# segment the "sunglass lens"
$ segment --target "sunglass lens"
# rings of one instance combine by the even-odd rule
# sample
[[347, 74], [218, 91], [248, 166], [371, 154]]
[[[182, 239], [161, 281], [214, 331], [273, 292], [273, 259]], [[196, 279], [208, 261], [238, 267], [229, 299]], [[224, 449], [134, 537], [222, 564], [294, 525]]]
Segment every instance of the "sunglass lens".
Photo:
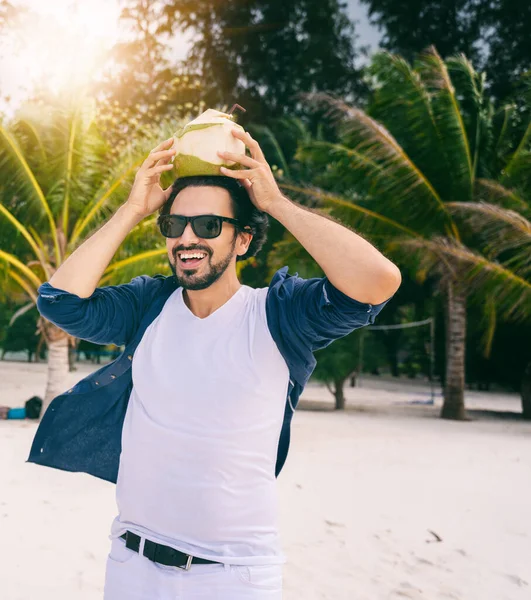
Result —
[[221, 221], [218, 217], [214, 216], [208, 216], [200, 216], [194, 219], [193, 224], [194, 230], [196, 234], [200, 237], [207, 239], [215, 238], [220, 235], [222, 225]]
[[161, 232], [165, 237], [174, 238], [180, 237], [183, 233], [186, 225], [186, 221], [180, 217], [175, 215], [167, 215], [161, 219], [160, 226]]

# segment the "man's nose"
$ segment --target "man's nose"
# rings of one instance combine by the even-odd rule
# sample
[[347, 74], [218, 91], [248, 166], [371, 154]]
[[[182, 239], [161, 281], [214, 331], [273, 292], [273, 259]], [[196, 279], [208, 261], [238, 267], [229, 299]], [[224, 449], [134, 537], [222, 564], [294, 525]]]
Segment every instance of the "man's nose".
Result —
[[185, 246], [189, 244], [197, 243], [199, 239], [193, 230], [190, 222], [188, 222], [180, 238], [180, 243]]

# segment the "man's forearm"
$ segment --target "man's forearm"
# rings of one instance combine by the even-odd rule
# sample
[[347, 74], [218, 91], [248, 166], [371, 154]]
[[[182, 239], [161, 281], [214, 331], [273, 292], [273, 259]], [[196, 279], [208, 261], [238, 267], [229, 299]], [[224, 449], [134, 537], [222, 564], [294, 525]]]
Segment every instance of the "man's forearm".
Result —
[[53, 286], [85, 298], [91, 296], [102, 276], [117, 250], [128, 234], [141, 219], [129, 209], [126, 205], [122, 205], [111, 218], [108, 222], [76, 249], [60, 267], [48, 282]]
[[360, 236], [339, 224], [318, 214], [308, 210], [282, 196], [275, 202], [271, 204], [268, 211], [270, 215], [281, 223], [302, 245], [320, 266], [332, 284], [341, 291], [350, 297], [363, 303], [378, 304], [390, 298], [400, 286], [401, 277], [399, 269], [373, 246]]

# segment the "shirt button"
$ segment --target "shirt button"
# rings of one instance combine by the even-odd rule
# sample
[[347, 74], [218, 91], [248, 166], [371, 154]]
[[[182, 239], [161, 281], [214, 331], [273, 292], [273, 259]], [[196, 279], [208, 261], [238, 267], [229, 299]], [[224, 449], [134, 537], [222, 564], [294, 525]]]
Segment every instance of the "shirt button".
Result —
[[97, 381], [95, 381], [95, 385], [99, 385], [99, 382]]
[[67, 393], [72, 393], [73, 389], [69, 389]]
[[127, 358], [130, 360], [132, 360], [132, 355], [128, 355]]
[[110, 375], [111, 379], [115, 379], [116, 377], [116, 375], [112, 374]]

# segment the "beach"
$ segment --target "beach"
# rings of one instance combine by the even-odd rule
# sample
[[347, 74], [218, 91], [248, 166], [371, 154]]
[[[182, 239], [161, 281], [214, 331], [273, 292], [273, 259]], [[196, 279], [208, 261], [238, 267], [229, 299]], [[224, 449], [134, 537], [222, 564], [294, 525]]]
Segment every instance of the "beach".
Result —
[[[410, 404], [430, 400], [430, 387], [424, 382], [382, 380], [364, 377], [359, 388], [346, 387], [347, 411], [332, 411], [332, 397], [324, 386], [312, 383], [306, 389], [293, 420], [291, 450], [279, 479], [280, 530], [287, 561], [284, 572], [285, 600], [528, 600], [531, 596], [531, 423], [519, 419], [520, 402], [517, 393], [465, 392], [472, 421], [456, 422], [438, 419], [442, 395], [438, 388], [434, 405]], [[0, 600], [89, 600], [102, 598], [105, 563], [110, 543], [108, 534], [116, 510], [113, 485], [84, 474], [73, 474], [25, 463], [37, 425], [28, 421], [0, 421]], [[47, 364], [0, 361], [0, 405], [19, 406], [32, 395], [44, 395]], [[79, 363], [77, 371], [70, 373], [66, 388], [98, 367]]]

